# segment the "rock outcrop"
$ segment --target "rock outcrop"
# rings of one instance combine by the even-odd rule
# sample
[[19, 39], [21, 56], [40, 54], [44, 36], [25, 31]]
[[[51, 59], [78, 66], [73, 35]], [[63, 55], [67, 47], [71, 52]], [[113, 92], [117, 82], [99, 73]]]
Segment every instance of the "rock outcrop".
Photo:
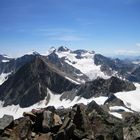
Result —
[[[26, 140], [24, 139], [33, 140], [86, 140], [123, 140], [123, 126], [120, 120], [104, 111], [104, 110], [93, 101], [93, 102], [89, 103], [87, 106], [83, 104], [77, 104], [75, 105], [71, 108], [58, 110], [51, 107], [46, 108], [38, 110], [33, 110], [29, 112], [24, 113], [24, 117], [18, 119], [11, 122], [12, 124], [13, 125], [9, 124], [7, 125], [9, 126], [4, 128], [0, 135], [0, 139], [3, 140]], [[63, 111], [66, 110], [68, 111]]]
[[133, 83], [131, 83], [127, 81], [122, 80], [116, 77], [112, 77], [108, 79], [97, 78], [97, 79], [90, 82], [86, 82], [84, 86], [83, 84], [79, 89], [78, 93], [76, 94], [79, 96], [84, 97], [88, 99], [92, 97], [105, 96], [109, 96], [110, 94], [122, 91], [128, 91], [135, 90], [136, 88]]
[[140, 138], [140, 114], [136, 113], [132, 114], [133, 113], [130, 113], [125, 116], [123, 121], [124, 125], [124, 130], [123, 128], [124, 134], [124, 140], [139, 140]]

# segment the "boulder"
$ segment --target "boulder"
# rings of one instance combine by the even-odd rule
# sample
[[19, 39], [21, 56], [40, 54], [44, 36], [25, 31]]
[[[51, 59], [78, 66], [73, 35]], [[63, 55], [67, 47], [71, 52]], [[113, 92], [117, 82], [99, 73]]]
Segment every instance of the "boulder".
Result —
[[48, 134], [42, 134], [35, 140], [53, 140], [52, 134], [50, 133], [46, 133]]
[[13, 116], [8, 115], [4, 115], [3, 118], [0, 118], [0, 133], [2, 131], [12, 123], [14, 119]]
[[42, 124], [43, 132], [48, 132], [52, 126], [53, 124], [53, 113], [50, 111], [44, 111], [43, 114], [43, 119]]
[[25, 117], [19, 119], [15, 121], [14, 120], [15, 127], [14, 127], [10, 137], [14, 140], [20, 140], [31, 139], [31, 129], [32, 127], [30, 119], [29, 119]]
[[47, 110], [48, 110], [52, 112], [53, 113], [55, 113], [55, 109], [56, 110], [54, 106], [49, 106], [44, 109]]
[[55, 113], [53, 117], [54, 119], [54, 124], [53, 125], [55, 126], [62, 125], [62, 122], [60, 116], [56, 114]]
[[114, 139], [119, 140], [123, 140], [123, 126], [121, 122], [122, 121], [117, 118], [109, 114], [105, 111], [98, 105], [93, 101], [87, 105], [86, 113], [87, 111], [89, 118], [89, 119], [91, 123], [92, 127], [92, 132], [93, 132], [92, 134], [95, 140], [96, 139], [101, 139], [99, 138], [106, 140], [112, 140]]
[[69, 140], [67, 137], [65, 130], [60, 130], [62, 131], [59, 131], [55, 137], [55, 139], [53, 140]]

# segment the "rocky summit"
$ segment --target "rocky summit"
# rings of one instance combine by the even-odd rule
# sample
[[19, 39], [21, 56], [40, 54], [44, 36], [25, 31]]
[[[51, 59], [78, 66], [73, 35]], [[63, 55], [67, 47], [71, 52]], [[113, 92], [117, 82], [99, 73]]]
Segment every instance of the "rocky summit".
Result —
[[52, 106], [45, 107], [47, 108], [34, 109], [29, 112], [24, 112], [22, 117], [18, 119], [14, 120], [12, 116], [6, 115], [0, 119], [0, 140], [63, 140], [118, 140], [139, 140], [140, 136], [140, 131], [139, 127], [140, 123], [140, 118], [139, 114], [135, 113], [135, 114], [130, 113], [124, 116], [123, 120], [117, 118], [111, 115], [107, 112], [100, 106], [96, 102], [92, 101], [88, 105], [80, 104], [76, 104], [70, 108], [63, 108], [57, 109]]
[[[123, 125], [122, 121], [104, 111], [104, 110], [93, 101], [92, 102], [87, 105], [87, 106], [83, 104], [77, 104], [70, 108], [66, 109], [56, 109], [52, 106], [48, 106], [48, 107], [36, 110], [34, 109], [30, 112], [24, 112], [22, 117], [16, 120], [14, 120], [9, 116], [4, 116], [0, 121], [3, 121], [3, 123], [0, 123], [0, 129], [1, 127], [0, 135], [0, 139], [3, 140], [57, 140], [61, 140], [59, 139], [68, 140], [123, 140]], [[4, 121], [8, 119], [8, 122]]]

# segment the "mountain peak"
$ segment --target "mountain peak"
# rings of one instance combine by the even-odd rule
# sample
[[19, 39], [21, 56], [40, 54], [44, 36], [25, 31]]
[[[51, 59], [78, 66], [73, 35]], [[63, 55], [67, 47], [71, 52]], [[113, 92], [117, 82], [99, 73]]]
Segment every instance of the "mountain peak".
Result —
[[69, 49], [68, 48], [64, 46], [61, 46], [58, 48], [58, 52], [66, 52], [71, 50]]
[[80, 49], [76, 50], [73, 52], [79, 55], [87, 53], [91, 54], [95, 54], [95, 52], [94, 51], [90, 51], [83, 49]]
[[28, 55], [40, 55], [37, 51], [33, 50], [27, 53], [25, 54]]

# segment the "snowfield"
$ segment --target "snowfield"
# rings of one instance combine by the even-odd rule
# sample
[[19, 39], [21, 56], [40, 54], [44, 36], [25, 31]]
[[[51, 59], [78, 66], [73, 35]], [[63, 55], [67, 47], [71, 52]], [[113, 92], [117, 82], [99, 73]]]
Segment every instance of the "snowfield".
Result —
[[118, 98], [122, 100], [127, 107], [135, 111], [140, 112], [140, 84], [135, 84], [136, 88], [137, 86], [136, 90], [127, 92], [119, 92], [115, 94]]
[[71, 65], [77, 69], [79, 69], [79, 70], [90, 78], [90, 80], [96, 79], [97, 77], [101, 77], [105, 79], [111, 78], [110, 77], [104, 74], [100, 69], [100, 67], [102, 66], [98, 65], [99, 66], [95, 65], [94, 61], [94, 57], [95, 53], [91, 52], [88, 52], [88, 51], [84, 53], [82, 53], [80, 57], [82, 58], [78, 59], [77, 57], [77, 54], [72, 52], [69, 50], [70, 51], [62, 52], [58, 52], [60, 51], [54, 52], [59, 56], [57, 57], [61, 58], [65, 57], [65, 62], [69, 64], [70, 65]]
[[[62, 100], [60, 100], [61, 95], [57, 95], [53, 94], [48, 88], [48, 92], [50, 96], [50, 100], [48, 104], [46, 104], [46, 99], [47, 97], [43, 100], [29, 107], [25, 108], [18, 107], [20, 106], [18, 105], [13, 105], [5, 107], [3, 107], [4, 102], [0, 101], [0, 118], [3, 117], [4, 114], [6, 114], [14, 116], [14, 119], [16, 119], [20, 117], [22, 117], [23, 112], [28, 112], [32, 110], [32, 109], [36, 109], [43, 108], [49, 106], [54, 106], [57, 108], [63, 107], [66, 108], [70, 107], [78, 103], [84, 103], [85, 105], [89, 103], [93, 100], [98, 104], [102, 106], [107, 99], [107, 97], [103, 97], [103, 96], [95, 98], [94, 97], [90, 99], [84, 99], [86, 98], [76, 96], [74, 100], [73, 101], [64, 99]], [[131, 110], [137, 111], [140, 112], [140, 84], [135, 84], [137, 88], [135, 89], [137, 90], [126, 92], [119, 92], [115, 94], [117, 97], [124, 101], [125, 105], [132, 110], [125, 108], [126, 107], [118, 106], [110, 107], [110, 109], [109, 113], [119, 118], [123, 118], [122, 117], [121, 113], [117, 112], [117, 111], [121, 109], [121, 110], [125, 110], [127, 112], [134, 112]]]
[[4, 114], [12, 115], [14, 118], [15, 119], [20, 118], [18, 117], [22, 117], [23, 113], [24, 112], [28, 112], [32, 110], [33, 109], [46, 108], [44, 107], [51, 106], [55, 106], [57, 108], [63, 107], [66, 108], [70, 107], [78, 103], [82, 103], [87, 104], [91, 102], [93, 100], [95, 101], [100, 105], [104, 104], [105, 100], [106, 102], [107, 97], [101, 97], [88, 99], [76, 97], [75, 98], [73, 101], [67, 100], [62, 100], [61, 102], [60, 97], [62, 95], [54, 95], [48, 88], [48, 92], [50, 95], [50, 100], [48, 104], [46, 106], [46, 99], [43, 100], [37, 103], [32, 106], [26, 108], [22, 108], [18, 106], [20, 105], [13, 105], [5, 107], [3, 107], [4, 102], [0, 101], [0, 118], [3, 117]]

